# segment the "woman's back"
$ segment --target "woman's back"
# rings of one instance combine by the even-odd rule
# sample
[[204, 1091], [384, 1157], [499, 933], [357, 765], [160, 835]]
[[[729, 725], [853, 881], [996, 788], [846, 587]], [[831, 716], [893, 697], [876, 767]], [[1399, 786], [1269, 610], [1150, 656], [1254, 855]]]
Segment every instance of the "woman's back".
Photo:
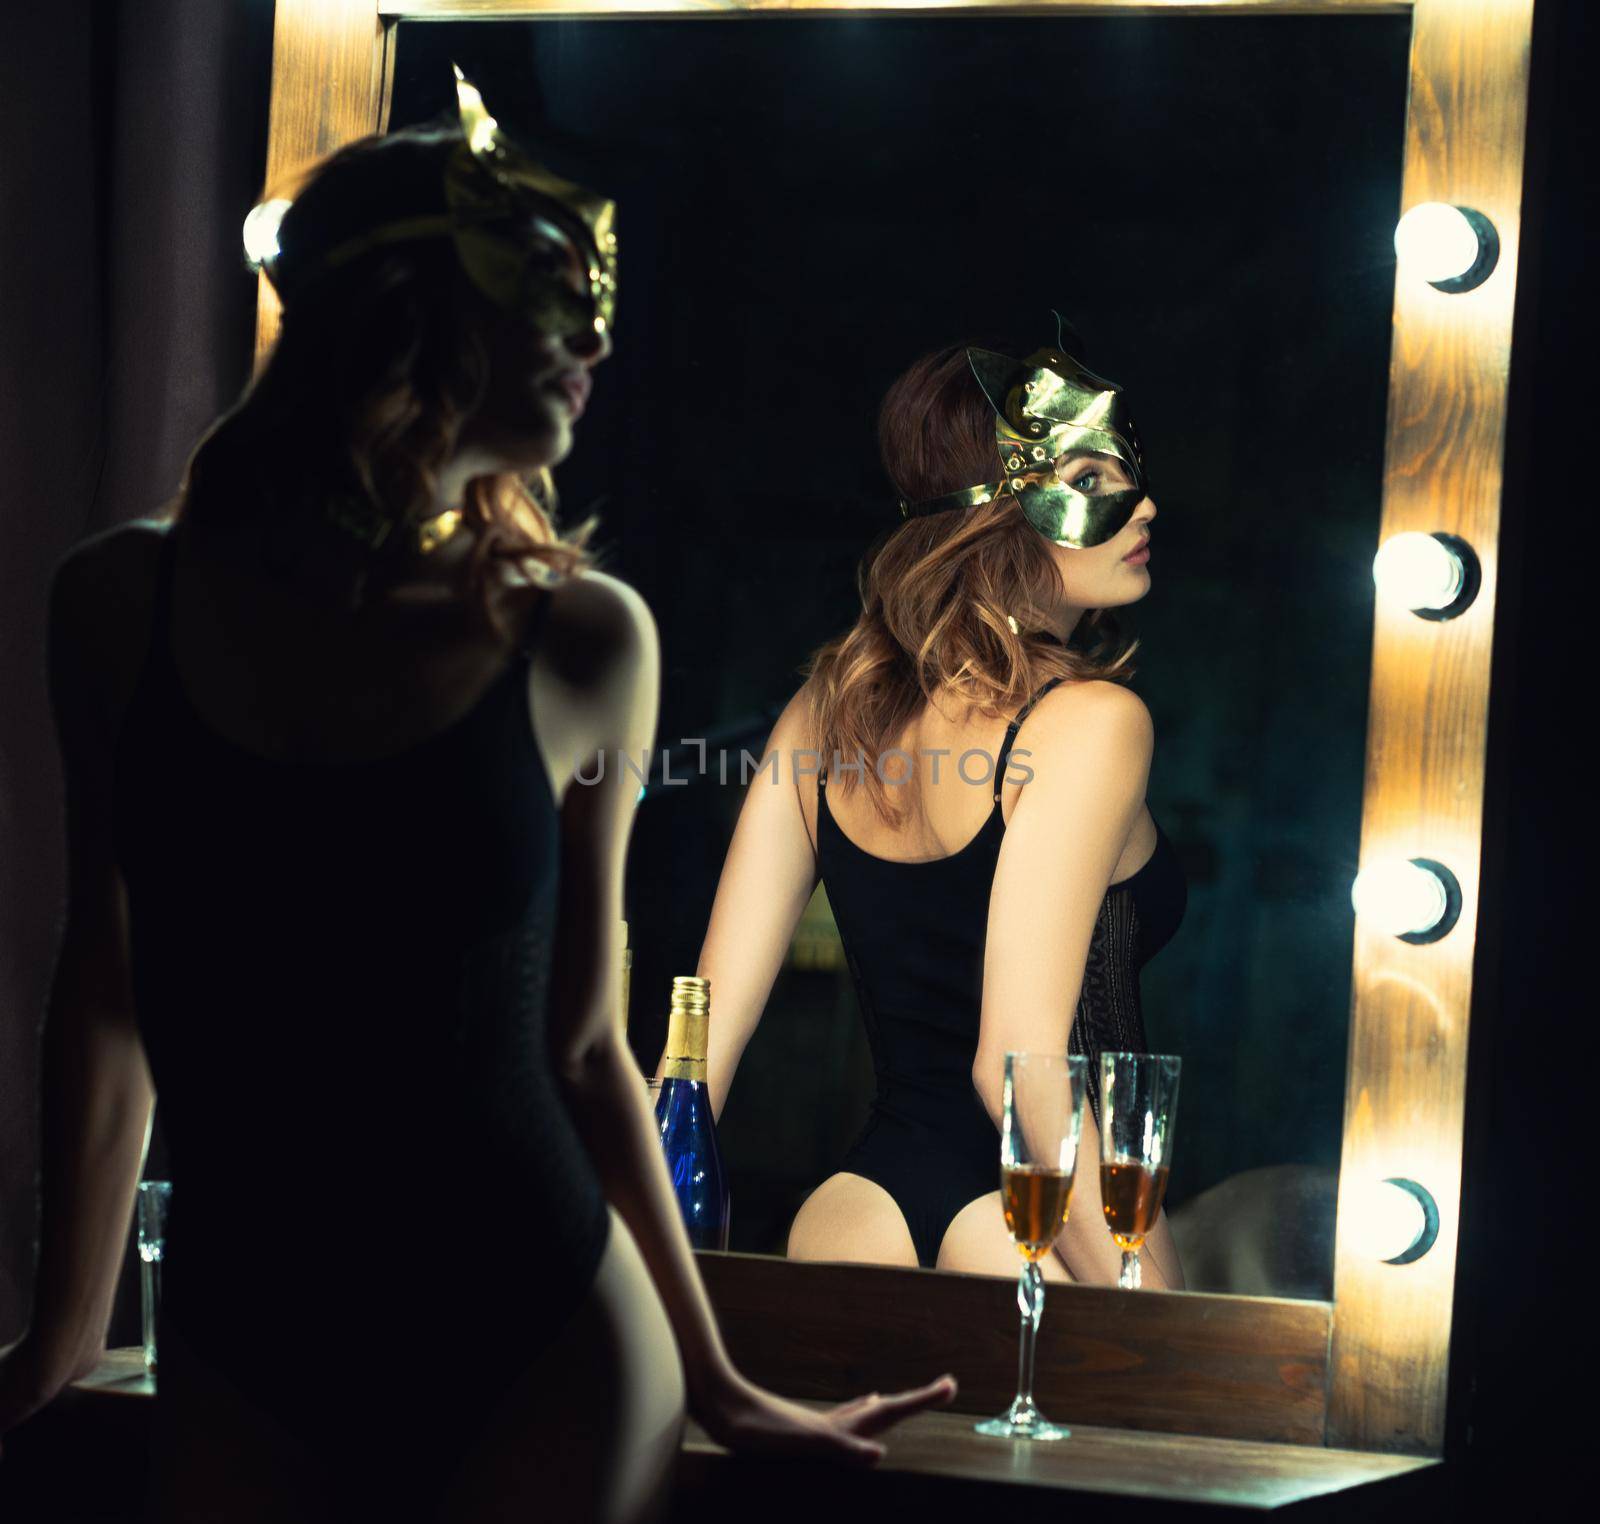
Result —
[[[265, 618], [285, 594], [203, 563], [184, 563], [181, 530], [162, 537], [153, 586], [148, 651], [122, 717], [115, 753], [116, 855], [127, 887], [134, 1000], [168, 1138], [174, 1189], [165, 1306], [187, 1342], [222, 1371], [241, 1362], [240, 1326], [275, 1350], [268, 1402], [287, 1425], [337, 1426], [339, 1405], [303, 1378], [320, 1351], [355, 1340], [369, 1375], [402, 1350], [410, 1384], [429, 1367], [482, 1402], [521, 1371], [593, 1280], [609, 1227], [605, 1198], [556, 1087], [543, 1025], [558, 886], [558, 806], [530, 718], [530, 660], [548, 593], [533, 593], [517, 648], [494, 655], [431, 616], [387, 626], [327, 650], [317, 671], [318, 612], [274, 652]], [[452, 682], [472, 699], [438, 724]], [[225, 734], [204, 706], [220, 693]], [[276, 739], [288, 757], [256, 749]]]
[[[847, 770], [829, 757], [814, 794], [817, 863], [842, 937], [868, 1025], [878, 1075], [880, 1108], [926, 1090], [932, 1108], [910, 1105], [929, 1126], [949, 1125], [952, 1100], [986, 1144], [992, 1128], [969, 1085], [979, 1026], [992, 889], [1012, 813], [1034, 769], [1023, 726], [1034, 707], [1064, 679], [1046, 681], [1008, 722], [971, 714], [946, 716], [927, 706], [894, 741], [894, 748], [915, 759], [916, 785], [889, 791], [908, 796], [899, 824], [883, 822], [860, 787], [841, 789]], [[1103, 1048], [1144, 1047], [1136, 971], [1173, 936], [1182, 917], [1187, 891], [1171, 844], [1142, 803], [1099, 907], [1072, 1034], [1073, 1050], [1096, 1057]], [[884, 749], [882, 768], [889, 778], [910, 770]], [[1049, 914], [1031, 906], [1028, 912], [1046, 932]], [[1052, 765], [1071, 765], [1072, 758], [1057, 755]], [[1091, 1101], [1098, 1104], [1098, 1086], [1091, 1080]], [[924, 856], [911, 847], [933, 846]]]
[[[801, 1258], [850, 1257], [951, 1268], [982, 1268], [981, 1242], [999, 1217], [972, 1217], [995, 1192], [998, 1126], [981, 1085], [986, 1025], [1014, 1014], [1014, 1003], [989, 999], [997, 972], [1028, 988], [1030, 969], [1077, 933], [1050, 879], [1068, 880], [1076, 862], [1081, 899], [1093, 895], [1093, 924], [1083, 927], [1083, 963], [1067, 972], [1078, 993], [1058, 1009], [1027, 993], [1045, 1044], [1063, 1044], [1094, 1062], [1102, 1050], [1146, 1048], [1138, 984], [1139, 969], [1177, 929], [1185, 886], [1171, 845], [1136, 795], [1108, 856], [1104, 839], [1084, 847], [1099, 822], [1056, 809], [1063, 780], [1089, 798], [1114, 772], [1122, 789], [1132, 763], [1119, 751], [1087, 740], [1110, 732], [1108, 699], [1119, 716], [1144, 710], [1126, 687], [1068, 683], [1060, 676], [1044, 681], [1010, 720], [924, 710], [879, 753], [885, 779], [907, 771], [892, 749], [914, 754], [920, 792], [908, 787], [900, 823], [884, 822], [846, 768], [848, 757], [826, 757], [815, 787], [796, 790], [866, 1024], [877, 1086], [866, 1122], [833, 1174], [810, 1196], [790, 1228], [789, 1253]], [[1046, 807], [1022, 808], [1022, 791], [1035, 777], [1051, 790]], [[1043, 736], [1041, 756], [1029, 756], [1034, 732]]]
[[[147, 598], [136, 616], [146, 629], [154, 622], [164, 555], [174, 555], [169, 640], [184, 692], [208, 728], [240, 749], [271, 760], [338, 765], [376, 760], [422, 741], [462, 716], [505, 668], [514, 646], [471, 619], [463, 565], [472, 553], [470, 534], [459, 534], [430, 556], [413, 558], [382, 601], [372, 600], [355, 616], [341, 607], [359, 552], [341, 549], [342, 565], [324, 545], [287, 575], [268, 574], [250, 543], [177, 525], [170, 532], [145, 523], [119, 532], [137, 542], [122, 550]], [[499, 617], [518, 630], [539, 618], [545, 590], [505, 580], [491, 592]], [[141, 675], [137, 659], [127, 662], [126, 677], [135, 684]]]
[[[883, 821], [862, 789], [836, 792], [830, 799], [830, 811], [848, 838], [866, 852], [897, 863], [920, 863], [952, 856], [972, 843], [992, 815], [996, 773], [1001, 774], [1001, 813], [1007, 822], [1031, 770], [1026, 746], [1014, 748], [1015, 762], [1002, 769], [999, 759], [1015, 717], [987, 715], [974, 709], [922, 707], [883, 753], [883, 772], [888, 779], [903, 775], [905, 764], [894, 759], [893, 747], [916, 758], [916, 785], [890, 788], [890, 803], [904, 812], [892, 823]], [[1112, 879], [1129, 878], [1155, 851], [1158, 829], [1145, 809], [1127, 842]]]

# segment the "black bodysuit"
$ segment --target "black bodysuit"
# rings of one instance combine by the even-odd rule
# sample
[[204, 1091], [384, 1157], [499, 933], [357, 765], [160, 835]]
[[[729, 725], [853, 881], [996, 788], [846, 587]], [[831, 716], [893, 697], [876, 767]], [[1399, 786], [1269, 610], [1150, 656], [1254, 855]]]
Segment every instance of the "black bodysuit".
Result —
[[379, 1477], [400, 1474], [412, 1503], [445, 1474], [487, 1410], [564, 1325], [593, 1281], [610, 1232], [607, 1202], [555, 1082], [544, 1017], [558, 886], [558, 810], [530, 723], [528, 667], [532, 636], [466, 717], [402, 752], [370, 763], [277, 763], [230, 744], [192, 709], [175, 670], [169, 638], [176, 537], [169, 532], [162, 556], [149, 656], [115, 753], [115, 845], [130, 900], [133, 993], [169, 1148], [173, 1193], [164, 1275], [163, 1321], [317, 1452]]
[[[824, 777], [819, 777], [817, 849], [820, 871], [853, 975], [873, 1057], [878, 1089], [867, 1121], [839, 1168], [877, 1182], [895, 1199], [905, 1217], [921, 1266], [933, 1267], [947, 1226], [965, 1205], [1000, 1188], [998, 1132], [974, 1089], [971, 1073], [979, 1035], [984, 947], [992, 883], [1005, 830], [1000, 790], [1018, 728], [1040, 698], [1063, 679], [1056, 678], [1034, 695], [1009, 725], [994, 773], [994, 805], [982, 828], [963, 848], [945, 858], [901, 863], [868, 853], [849, 841], [828, 810]], [[1170, 842], [1158, 824], [1156, 852], [1134, 875], [1109, 886], [1095, 925], [1068, 1050], [1088, 1057], [1090, 1103], [1098, 1123], [1098, 1059], [1102, 1051], [1148, 1051], [1140, 1003], [1139, 970], [1176, 932], [1186, 905], [1186, 883]]]

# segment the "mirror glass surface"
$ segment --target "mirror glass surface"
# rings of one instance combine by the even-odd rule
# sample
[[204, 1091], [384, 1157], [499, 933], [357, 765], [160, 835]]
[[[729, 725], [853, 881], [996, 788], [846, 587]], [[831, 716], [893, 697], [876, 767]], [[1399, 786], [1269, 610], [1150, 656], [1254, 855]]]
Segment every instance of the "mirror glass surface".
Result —
[[[660, 743], [707, 739], [708, 773], [690, 745], [639, 804], [626, 893], [634, 955], [630, 1039], [647, 1070], [662, 1051], [670, 977], [693, 970], [739, 801], [738, 748], [758, 749], [810, 652], [854, 621], [859, 557], [898, 517], [876, 449], [875, 414], [888, 384], [912, 359], [944, 344], [1004, 333], [1031, 347], [1054, 340], [1053, 306], [1081, 333], [1086, 363], [1130, 392], [1158, 504], [1150, 594], [1118, 617], [1142, 641], [1135, 684], [1154, 714], [1157, 746], [1147, 801], [1187, 870], [1189, 910], [1178, 936], [1143, 971], [1150, 1045], [1185, 1059], [1168, 1201], [1191, 1288], [1330, 1297], [1334, 1182], [1341, 1136], [1367, 698], [1409, 35], [1407, 16], [1147, 18], [860, 18], [400, 24], [391, 124], [404, 127], [451, 109], [451, 60], [478, 82], [494, 114], [554, 168], [616, 197], [621, 260], [615, 355], [603, 366], [573, 454], [558, 474], [566, 523], [598, 510], [603, 565], [638, 587], [655, 611], [664, 647]], [[814, 901], [725, 1106], [720, 1135], [732, 1177], [732, 1249], [781, 1255], [793, 1213], [858, 1132], [874, 1083], [855, 996], [824, 904]], [[717, 781], [717, 748], [728, 747], [730, 782]]]

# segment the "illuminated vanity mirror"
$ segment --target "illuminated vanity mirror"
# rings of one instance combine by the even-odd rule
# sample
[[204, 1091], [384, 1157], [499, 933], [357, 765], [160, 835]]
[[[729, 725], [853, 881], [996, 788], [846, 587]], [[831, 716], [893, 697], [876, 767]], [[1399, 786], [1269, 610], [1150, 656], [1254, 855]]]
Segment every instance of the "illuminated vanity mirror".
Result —
[[[1406, 16], [907, 18], [883, 16], [727, 23], [712, 19], [398, 25], [390, 126], [412, 125], [450, 107], [452, 59], [479, 83], [495, 114], [560, 169], [617, 197], [622, 275], [615, 344], [559, 481], [568, 521], [599, 508], [606, 565], [642, 590], [659, 620], [665, 663], [659, 742], [707, 738], [708, 766], [687, 746], [640, 803], [626, 893], [633, 951], [631, 1040], [649, 1071], [662, 1049], [671, 976], [692, 973], [740, 800], [739, 748], [757, 751], [809, 652], [853, 621], [858, 558], [898, 517], [876, 453], [875, 411], [891, 379], [917, 355], [955, 340], [1001, 334], [1031, 348], [1054, 340], [1054, 306], [1082, 333], [1085, 360], [1133, 397], [1157, 503], [1149, 596], [1119, 616], [1142, 639], [1135, 685], [1153, 712], [1157, 741], [1148, 805], [1177, 848], [1190, 885], [1183, 927], [1143, 972], [1149, 1044], [1185, 1060], [1167, 1205], [1192, 1289], [1331, 1299], [1335, 1186], [1341, 1143], [1373, 614], [1410, 23]], [[815, 898], [722, 1113], [721, 1142], [732, 1176], [732, 1249], [781, 1255], [798, 1205], [835, 1168], [864, 1120], [874, 1081], [860, 1014], [825, 899]]]

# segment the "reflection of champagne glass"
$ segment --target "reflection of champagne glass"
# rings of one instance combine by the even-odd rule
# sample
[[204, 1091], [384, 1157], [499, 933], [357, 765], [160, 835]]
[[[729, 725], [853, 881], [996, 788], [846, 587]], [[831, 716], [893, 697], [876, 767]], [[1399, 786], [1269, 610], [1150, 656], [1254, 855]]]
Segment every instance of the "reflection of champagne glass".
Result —
[[1105, 1219], [1116, 1243], [1123, 1250], [1119, 1287], [1136, 1290], [1141, 1284], [1139, 1250], [1158, 1217], [1167, 1183], [1181, 1062], [1177, 1056], [1116, 1052], [1101, 1054], [1101, 1190]]
[[997, 1437], [1056, 1440], [1069, 1437], [1069, 1430], [1046, 1421], [1033, 1402], [1032, 1391], [1035, 1341], [1043, 1306], [1044, 1284], [1038, 1261], [1049, 1252], [1067, 1219], [1081, 1129], [1087, 1069], [1082, 1056], [1012, 1052], [1005, 1055], [1001, 1141], [1002, 1204], [1008, 1228], [1024, 1260], [1018, 1286], [1018, 1303], [1022, 1318], [1017, 1396], [1005, 1414], [976, 1424], [976, 1432]]

